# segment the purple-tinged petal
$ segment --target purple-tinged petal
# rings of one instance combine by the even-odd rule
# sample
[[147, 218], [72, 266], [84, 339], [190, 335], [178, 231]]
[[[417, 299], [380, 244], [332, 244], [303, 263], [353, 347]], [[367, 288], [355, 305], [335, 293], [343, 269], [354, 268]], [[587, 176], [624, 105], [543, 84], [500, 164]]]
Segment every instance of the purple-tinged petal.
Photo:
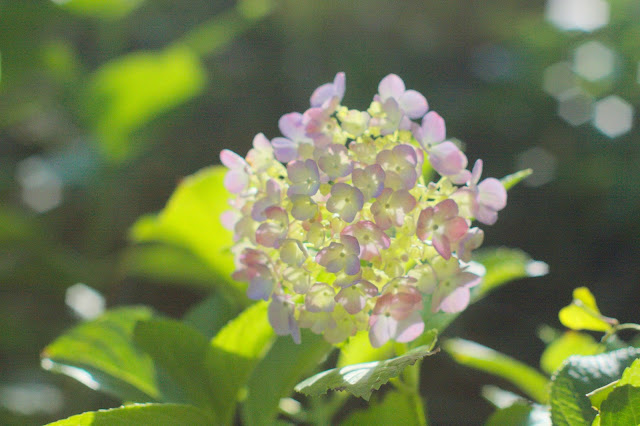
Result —
[[446, 136], [446, 128], [444, 119], [439, 114], [434, 111], [430, 111], [423, 118], [420, 129], [421, 131], [421, 138], [418, 139], [421, 144], [427, 149], [432, 145], [440, 143], [444, 141]]
[[465, 155], [453, 142], [446, 141], [431, 148], [429, 152], [429, 160], [432, 166], [440, 175], [445, 176], [456, 175], [465, 169], [468, 163], [467, 157]]
[[398, 102], [401, 108], [409, 118], [414, 119], [418, 119], [422, 117], [427, 112], [428, 108], [428, 104], [426, 99], [423, 95], [418, 92], [414, 90], [407, 90], [402, 94], [398, 100]]
[[234, 169], [228, 171], [225, 175], [223, 183], [224, 187], [232, 194], [238, 194], [244, 191], [244, 189], [248, 186], [249, 182], [249, 175], [243, 170]]
[[316, 282], [309, 290], [305, 298], [305, 308], [310, 312], [329, 312], [333, 311], [335, 304], [335, 290], [328, 283]]
[[477, 159], [475, 163], [474, 164], [471, 174], [472, 174], [470, 181], [472, 185], [476, 185], [479, 181], [482, 173], [483, 167], [483, 162], [481, 159]]
[[507, 193], [503, 185], [498, 179], [492, 178], [487, 178], [478, 185], [478, 197], [477, 199], [480, 204], [496, 211], [502, 210], [506, 206], [507, 200]]
[[424, 332], [425, 325], [421, 317], [420, 312], [414, 311], [410, 316], [405, 319], [398, 322], [396, 329], [395, 341], [402, 343], [406, 343], [414, 340]]
[[382, 315], [371, 315], [369, 325], [370, 325], [369, 334], [370, 344], [375, 348], [380, 347], [389, 341], [392, 337], [396, 335], [397, 325], [398, 324], [396, 320], [390, 316]]
[[383, 102], [390, 98], [399, 99], [405, 91], [405, 85], [403, 81], [400, 77], [395, 74], [389, 74], [380, 81], [378, 88], [378, 92]]
[[363, 169], [354, 169], [352, 175], [353, 185], [361, 191], [366, 201], [379, 196], [382, 192], [384, 188], [385, 172], [379, 164], [372, 164]]
[[275, 297], [275, 294], [268, 308], [268, 319], [276, 334], [283, 336], [286, 335], [291, 335], [295, 343], [299, 344], [301, 340], [300, 330], [295, 318], [293, 305], [286, 299], [282, 296]]
[[288, 163], [292, 161], [297, 157], [298, 146], [299, 145], [289, 139], [281, 137], [276, 137], [271, 142], [273, 147], [275, 156], [277, 160], [283, 163]]
[[287, 138], [297, 142], [300, 141], [307, 140], [305, 132], [305, 125], [303, 119], [303, 115], [297, 112], [294, 112], [283, 115], [279, 120], [279, 128], [282, 134]]
[[230, 150], [224, 148], [220, 153], [220, 159], [223, 165], [230, 169], [240, 169], [246, 167], [248, 165], [244, 158]]

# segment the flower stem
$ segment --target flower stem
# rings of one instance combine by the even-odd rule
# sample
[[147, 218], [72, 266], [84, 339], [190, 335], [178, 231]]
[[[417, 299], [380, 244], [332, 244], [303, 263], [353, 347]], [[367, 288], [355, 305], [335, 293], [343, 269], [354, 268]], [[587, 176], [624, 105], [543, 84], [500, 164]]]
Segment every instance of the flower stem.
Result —
[[640, 332], [640, 324], [630, 323], [626, 323], [622, 324], [618, 324], [614, 326], [609, 330], [604, 335], [601, 340], [601, 344], [605, 342], [614, 335], [621, 330], [628, 329], [632, 329], [637, 331]]

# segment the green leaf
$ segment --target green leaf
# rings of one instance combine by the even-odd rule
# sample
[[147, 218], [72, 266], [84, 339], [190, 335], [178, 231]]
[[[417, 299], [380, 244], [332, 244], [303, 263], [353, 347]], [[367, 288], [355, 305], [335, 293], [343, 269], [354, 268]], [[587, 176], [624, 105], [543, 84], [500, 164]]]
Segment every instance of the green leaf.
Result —
[[597, 412], [591, 407], [591, 403], [586, 394], [591, 392], [621, 378], [623, 372], [640, 354], [640, 349], [632, 348], [627, 348], [592, 356], [571, 356], [565, 363], [562, 368], [557, 371], [552, 379], [551, 394], [551, 401], [552, 419], [554, 425], [562, 425], [591, 424]]
[[394, 342], [390, 341], [378, 348], [372, 347], [369, 338], [369, 333], [366, 331], [361, 331], [351, 338], [342, 346], [338, 360], [337, 367], [343, 367], [349, 365], [381, 360], [389, 358], [394, 353]]
[[228, 209], [229, 194], [223, 185], [226, 168], [219, 166], [213, 166], [202, 170], [184, 179], [169, 199], [165, 208], [157, 215], [141, 217], [130, 230], [130, 237], [136, 242], [158, 242], [186, 248], [203, 260], [212, 271], [219, 276], [218, 289], [245, 306], [249, 303], [244, 293], [246, 285], [232, 280], [231, 275], [234, 269], [233, 253], [229, 250], [233, 243], [231, 232], [224, 228], [219, 219], [221, 214]]
[[409, 395], [395, 391], [391, 391], [386, 394], [381, 402], [372, 401], [366, 410], [360, 410], [352, 412], [340, 425], [345, 426], [376, 425], [416, 425], [425, 424], [425, 421], [419, 417], [423, 413], [417, 413], [414, 404]]
[[513, 187], [532, 174], [533, 174], [533, 169], [525, 169], [503, 177], [500, 181], [507, 191]]
[[186, 322], [190, 324], [204, 335], [210, 338], [217, 334], [222, 327], [238, 315], [242, 311], [241, 307], [229, 300], [219, 293], [215, 293], [210, 296], [189, 310], [182, 319]]
[[95, 320], [80, 324], [58, 338], [51, 344], [45, 348], [42, 354], [42, 366], [48, 370], [68, 375], [95, 390], [101, 390], [123, 400], [138, 402], [146, 402], [160, 400], [161, 396], [156, 382], [154, 366], [150, 357], [135, 347], [133, 340], [134, 327], [138, 321], [150, 319], [153, 313], [146, 307], [128, 307], [111, 310]]
[[587, 287], [580, 287], [573, 290], [573, 300], [571, 304], [561, 309], [559, 313], [559, 318], [561, 323], [568, 328], [576, 330], [605, 331], [609, 331], [617, 321], [617, 320], [603, 316], [600, 312], [598, 308], [594, 297]]
[[630, 385], [618, 386], [611, 393], [606, 400], [602, 403], [600, 413], [600, 425], [605, 426], [632, 425], [640, 425], [640, 387]]
[[486, 293], [509, 282], [523, 278], [545, 276], [548, 272], [548, 265], [544, 262], [532, 260], [529, 255], [518, 249], [513, 249], [502, 247], [498, 248], [479, 250], [475, 253], [474, 260], [482, 264], [486, 269], [486, 273], [480, 286], [481, 293]]
[[550, 343], [542, 354], [540, 362], [541, 367], [544, 372], [551, 374], [556, 371], [569, 356], [574, 355], [594, 355], [603, 352], [604, 346], [600, 344], [590, 335], [573, 331], [568, 331], [559, 338]]
[[212, 409], [211, 395], [215, 392], [210, 387], [205, 361], [209, 347], [209, 340], [189, 325], [175, 320], [163, 319], [151, 319], [137, 322], [134, 332], [135, 342], [152, 357], [158, 369], [163, 372], [158, 377], [168, 376], [179, 388], [179, 392], [162, 390], [167, 402], [190, 402], [199, 407]]
[[636, 359], [631, 366], [625, 369], [621, 379], [610, 383], [587, 394], [593, 407], [599, 410], [602, 403], [615, 388], [626, 385], [640, 387], [640, 359]]
[[264, 356], [274, 340], [274, 332], [267, 318], [267, 303], [262, 301], [249, 307], [235, 319], [230, 322], [212, 339], [206, 362], [212, 387], [215, 391], [214, 398], [214, 407], [222, 424], [230, 424], [233, 415], [240, 388], [246, 384], [255, 367]]
[[436, 353], [432, 350], [435, 342], [431, 345], [417, 347], [398, 357], [387, 360], [351, 365], [325, 371], [303, 381], [296, 386], [295, 390], [310, 396], [316, 396], [324, 394], [329, 390], [346, 390], [355, 396], [368, 400], [374, 390], [378, 389], [392, 378], [399, 376], [406, 367], [427, 356]]
[[158, 52], [135, 52], [115, 59], [99, 68], [91, 77], [87, 98], [87, 111], [99, 139], [101, 149], [109, 160], [119, 162], [138, 152], [140, 146], [132, 146], [131, 134], [146, 124], [152, 119], [200, 94], [205, 84], [206, 74], [198, 58], [187, 48], [177, 46]]
[[204, 426], [215, 424], [215, 420], [207, 413], [193, 406], [178, 404], [133, 404], [117, 408], [88, 412], [70, 417], [50, 424], [48, 426], [125, 426], [133, 425], [142, 426], [177, 425]]
[[218, 275], [200, 258], [185, 248], [166, 244], [155, 244], [144, 244], [128, 247], [123, 254], [120, 265], [123, 275], [147, 279], [164, 284], [171, 284], [196, 287], [209, 290], [216, 288], [217, 282], [221, 281]]
[[533, 368], [499, 352], [477, 343], [462, 339], [457, 338], [446, 340], [443, 344], [443, 348], [447, 352], [459, 363], [466, 366], [490, 373], [508, 380], [536, 401], [544, 404], [548, 399], [548, 379], [543, 375]]
[[142, 4], [144, 0], [101, 0], [97, 1], [93, 0], [53, 0], [55, 3], [68, 10], [75, 13], [106, 19], [111, 19], [124, 17]]
[[519, 401], [506, 408], [496, 410], [489, 418], [484, 426], [502, 426], [506, 425], [513, 426], [534, 426], [542, 424], [552, 424], [548, 407], [537, 404], [531, 404], [524, 401]]
[[[479, 250], [475, 253], [475, 260], [483, 265], [487, 271], [481, 284], [471, 289], [471, 303], [475, 303], [491, 291], [514, 280], [522, 278], [542, 276], [548, 272], [548, 265], [544, 262], [532, 260], [527, 254], [520, 250], [502, 247]], [[441, 332], [456, 318], [461, 314], [439, 312], [434, 314], [428, 309], [423, 309], [426, 330], [434, 328]], [[430, 306], [430, 296], [426, 296], [425, 301], [425, 306]]]
[[250, 377], [247, 388], [247, 395], [242, 408], [242, 413], [245, 424], [272, 424], [277, 416], [279, 400], [291, 394], [296, 384], [304, 377], [314, 371], [321, 362], [333, 348], [322, 336], [314, 334], [307, 330], [302, 330], [301, 343], [296, 345], [290, 336], [279, 337], [266, 355], [257, 366]]

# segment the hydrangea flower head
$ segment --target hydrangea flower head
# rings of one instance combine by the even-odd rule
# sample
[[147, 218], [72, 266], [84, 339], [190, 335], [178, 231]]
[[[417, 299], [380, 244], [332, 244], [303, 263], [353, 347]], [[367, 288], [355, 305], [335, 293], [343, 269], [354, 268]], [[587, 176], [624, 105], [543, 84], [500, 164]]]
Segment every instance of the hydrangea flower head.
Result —
[[[484, 232], [471, 224], [475, 220], [492, 225], [506, 204], [506, 192], [500, 181], [491, 177], [480, 182], [483, 162], [477, 161], [472, 171], [467, 170], [467, 158], [454, 142], [446, 140], [445, 123], [441, 116], [429, 110], [426, 98], [415, 90], [407, 90], [401, 78], [393, 73], [383, 78], [369, 108], [363, 112], [341, 105], [345, 92], [345, 74], [339, 72], [332, 82], [324, 84], [313, 92], [308, 111], [285, 114], [278, 123], [282, 135], [270, 140], [260, 133], [245, 158], [227, 150], [221, 152], [221, 161], [229, 169], [224, 186], [232, 193], [231, 208], [223, 217], [224, 226], [234, 231], [236, 266], [234, 278], [248, 283], [249, 298], [269, 300], [269, 320], [278, 335], [291, 335], [294, 341], [300, 342], [300, 328], [308, 328], [332, 343], [339, 343], [360, 331], [368, 331], [372, 345], [378, 347], [390, 340], [409, 343], [424, 332], [424, 318], [434, 312], [458, 312], [466, 308], [470, 299], [470, 289], [482, 279], [466, 269], [473, 251], [482, 244]], [[438, 182], [428, 182], [421, 172], [427, 161], [440, 176]]]

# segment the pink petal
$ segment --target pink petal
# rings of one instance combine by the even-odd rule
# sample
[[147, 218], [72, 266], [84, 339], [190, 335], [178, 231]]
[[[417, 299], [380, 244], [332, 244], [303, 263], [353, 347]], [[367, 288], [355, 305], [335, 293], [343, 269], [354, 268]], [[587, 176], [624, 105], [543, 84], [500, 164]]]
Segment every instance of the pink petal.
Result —
[[254, 148], [261, 150], [268, 150], [272, 148], [271, 144], [264, 134], [262, 133], [258, 133], [254, 138], [252, 143]]
[[496, 223], [498, 218], [497, 212], [482, 205], [478, 205], [474, 212], [476, 219], [480, 222], [487, 225], [492, 225]]
[[409, 118], [414, 119], [419, 119], [427, 112], [428, 108], [428, 104], [426, 99], [423, 95], [418, 92], [414, 90], [408, 90], [401, 95], [398, 101], [401, 108]]
[[236, 170], [229, 170], [226, 174], [224, 178], [224, 187], [230, 192], [234, 194], [239, 194], [248, 186], [249, 182], [249, 177], [247, 173], [242, 170]]
[[456, 175], [466, 168], [468, 161], [464, 153], [453, 143], [449, 141], [446, 141], [431, 148], [429, 152], [429, 160], [433, 168], [442, 176]]
[[471, 174], [472, 174], [471, 181], [474, 185], [478, 183], [483, 169], [483, 162], [481, 159], [477, 159], [475, 163], [474, 164]]
[[370, 342], [373, 347], [380, 347], [392, 338], [396, 333], [397, 325], [397, 321], [390, 316], [382, 315], [372, 315], [370, 318], [370, 325], [369, 336]]
[[436, 250], [445, 260], [449, 260], [451, 257], [451, 248], [450, 243], [447, 237], [441, 234], [435, 233], [432, 238], [432, 242], [433, 246]]
[[435, 111], [431, 111], [425, 115], [422, 121], [422, 125], [421, 128], [423, 133], [422, 137], [431, 143], [437, 144], [445, 140], [446, 134], [445, 120]]
[[500, 181], [494, 178], [487, 178], [478, 185], [478, 202], [483, 205], [493, 210], [497, 211], [501, 210], [506, 206], [507, 200], [507, 193], [504, 187]]
[[[470, 301], [470, 290], [466, 287], [458, 287], [449, 294], [444, 296], [437, 304], [437, 309], [447, 313], [455, 313], [463, 311], [468, 305]], [[434, 302], [437, 302], [436, 295], [434, 292]]]
[[378, 88], [378, 92], [383, 102], [389, 98], [393, 98], [398, 100], [405, 91], [405, 85], [403, 81], [400, 77], [395, 74], [389, 74], [380, 81]]
[[421, 317], [420, 312], [414, 311], [411, 315], [402, 321], [398, 322], [396, 332], [395, 341], [402, 343], [409, 342], [414, 340], [422, 334], [424, 330], [424, 323]]
[[280, 118], [278, 123], [281, 133], [288, 138], [294, 141], [299, 141], [307, 139], [305, 133], [303, 119], [303, 115], [297, 112], [293, 112], [284, 115]]
[[227, 149], [223, 149], [220, 154], [220, 159], [223, 165], [230, 169], [239, 169], [244, 167], [248, 165], [244, 158], [234, 152]]

